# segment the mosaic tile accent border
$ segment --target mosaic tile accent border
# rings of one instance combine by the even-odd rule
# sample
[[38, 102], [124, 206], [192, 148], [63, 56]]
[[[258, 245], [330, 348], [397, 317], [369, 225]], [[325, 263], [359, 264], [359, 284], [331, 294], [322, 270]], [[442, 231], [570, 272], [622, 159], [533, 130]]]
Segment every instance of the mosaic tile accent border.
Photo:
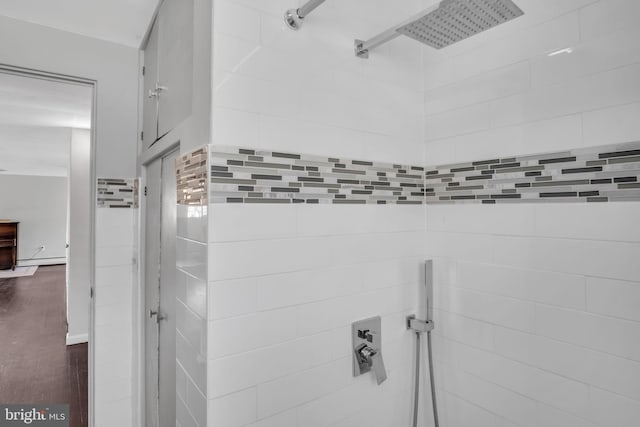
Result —
[[[429, 167], [376, 162], [235, 147], [212, 146], [210, 157], [210, 199], [212, 203], [274, 203], [391, 204], [478, 203], [486, 204], [517, 203], [640, 201], [640, 141], [543, 154], [491, 159]], [[201, 178], [207, 172], [199, 172]]]
[[97, 178], [97, 208], [138, 208], [138, 178]]
[[176, 159], [177, 200], [177, 203], [183, 205], [207, 205], [207, 197], [208, 189], [207, 170], [208, 152], [207, 147], [203, 147], [190, 153], [183, 155]]
[[210, 195], [212, 203], [299, 203], [318, 204], [322, 203], [343, 204], [423, 204], [425, 199], [424, 168], [420, 166], [414, 166], [356, 160], [243, 148], [214, 146], [211, 153], [211, 190]]
[[426, 203], [481, 203], [485, 204], [508, 203], [589, 202], [640, 201], [640, 141], [622, 144], [586, 148], [548, 154], [500, 158], [439, 166], [426, 170]]

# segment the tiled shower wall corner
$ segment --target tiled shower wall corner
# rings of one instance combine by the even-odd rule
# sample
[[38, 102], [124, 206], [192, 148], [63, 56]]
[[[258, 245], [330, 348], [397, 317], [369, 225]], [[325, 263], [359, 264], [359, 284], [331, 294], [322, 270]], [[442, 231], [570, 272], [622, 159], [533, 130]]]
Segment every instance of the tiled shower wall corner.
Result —
[[208, 185], [208, 157], [207, 146], [184, 154], [176, 159], [177, 201], [176, 280], [176, 349], [177, 369], [176, 374], [177, 400], [176, 417], [180, 426], [196, 425], [206, 426], [207, 388], [206, 384], [207, 374], [207, 256], [208, 234], [208, 207], [207, 203]]
[[133, 299], [136, 286], [137, 269], [134, 263], [135, 251], [133, 238], [138, 217], [137, 201], [137, 178], [97, 178], [95, 258], [95, 333], [94, 337], [95, 359], [95, 413], [96, 427], [119, 425], [126, 426], [132, 425], [133, 416], [131, 411], [133, 394], [132, 390], [133, 312]]
[[[635, 425], [640, 417], [640, 361], [638, 305], [640, 301], [640, 227], [640, 203], [500, 203], [490, 206], [471, 204], [427, 204], [427, 251], [437, 261], [435, 350], [437, 379], [443, 425], [560, 426], [602, 427]], [[457, 164], [512, 155], [519, 158], [542, 152], [568, 152], [568, 158], [588, 148], [640, 140], [640, 103], [638, 27], [638, 3], [632, 0], [604, 0], [600, 1], [554, 2], [554, 9], [544, 11], [553, 17], [468, 51], [450, 50], [451, 56], [425, 56], [427, 158], [431, 164]], [[625, 192], [638, 190], [618, 186], [635, 182], [615, 182], [616, 178], [638, 177], [631, 163], [600, 164], [605, 158], [596, 157], [574, 167], [603, 167], [600, 179], [614, 180], [605, 188]], [[570, 200], [589, 190], [580, 171], [562, 174], [562, 170], [575, 168], [562, 163], [554, 164], [554, 180], [579, 180], [566, 188], [543, 191], [579, 193]], [[574, 53], [549, 57], [547, 53], [570, 46]], [[607, 168], [628, 168], [608, 173]]]

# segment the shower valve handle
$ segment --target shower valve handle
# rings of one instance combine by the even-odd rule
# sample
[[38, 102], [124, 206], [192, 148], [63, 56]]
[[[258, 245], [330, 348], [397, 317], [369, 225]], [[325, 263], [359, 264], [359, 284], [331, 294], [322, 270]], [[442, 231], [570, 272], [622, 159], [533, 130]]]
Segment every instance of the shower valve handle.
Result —
[[377, 352], [371, 356], [372, 368], [378, 384], [379, 385], [387, 379], [387, 375], [382, 355], [380, 352]]
[[383, 358], [380, 352], [364, 344], [362, 347], [357, 350], [358, 355], [363, 365], [366, 365], [372, 369], [377, 381], [378, 386], [387, 379], [387, 376]]

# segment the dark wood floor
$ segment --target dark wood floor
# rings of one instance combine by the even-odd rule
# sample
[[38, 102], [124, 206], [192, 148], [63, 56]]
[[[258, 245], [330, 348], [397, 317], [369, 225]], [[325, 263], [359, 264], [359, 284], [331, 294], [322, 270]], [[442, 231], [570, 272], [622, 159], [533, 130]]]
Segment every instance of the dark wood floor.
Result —
[[0, 279], [0, 403], [70, 404], [70, 427], [87, 427], [88, 411], [88, 365], [87, 344], [65, 346], [66, 329], [65, 300], [65, 266], [39, 267], [34, 276], [5, 279]]

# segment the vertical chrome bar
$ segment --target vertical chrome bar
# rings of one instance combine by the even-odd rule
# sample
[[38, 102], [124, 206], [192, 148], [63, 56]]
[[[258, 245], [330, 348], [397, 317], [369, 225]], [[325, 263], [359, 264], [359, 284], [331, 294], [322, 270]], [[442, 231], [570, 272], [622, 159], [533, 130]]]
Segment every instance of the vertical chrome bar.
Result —
[[326, 0], [311, 0], [297, 10], [298, 16], [303, 19], [325, 1]]
[[433, 308], [434, 288], [433, 265], [433, 260], [425, 260], [425, 267], [424, 271], [425, 275], [425, 298], [426, 318], [425, 320], [429, 321], [433, 321]]

